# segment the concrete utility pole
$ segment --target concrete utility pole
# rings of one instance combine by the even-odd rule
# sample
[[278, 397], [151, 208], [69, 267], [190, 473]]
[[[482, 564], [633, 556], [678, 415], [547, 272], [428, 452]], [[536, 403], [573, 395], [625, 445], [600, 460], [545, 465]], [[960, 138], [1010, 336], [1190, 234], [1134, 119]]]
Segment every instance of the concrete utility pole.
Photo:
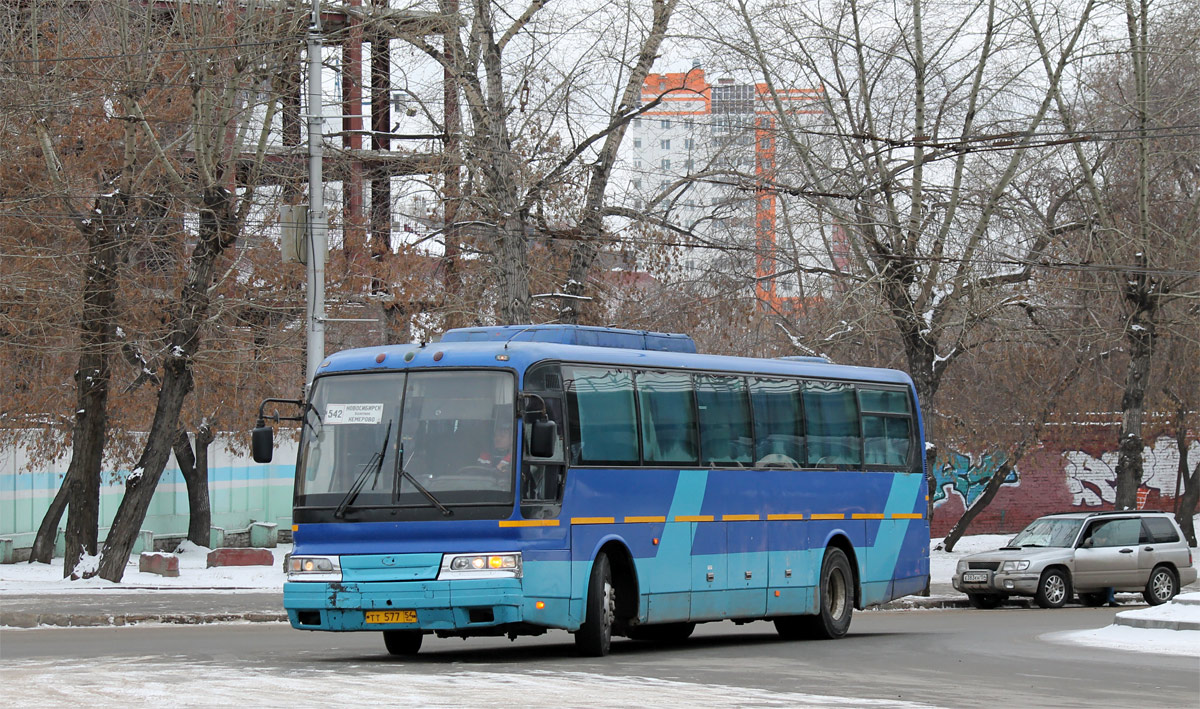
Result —
[[324, 206], [322, 161], [323, 153], [322, 55], [323, 47], [319, 0], [313, 0], [311, 21], [307, 37], [308, 71], [308, 137], [309, 159], [309, 238], [310, 250], [307, 267], [307, 346], [306, 391], [310, 387], [321, 362], [324, 358], [325, 299], [325, 261], [328, 248], [327, 214]]

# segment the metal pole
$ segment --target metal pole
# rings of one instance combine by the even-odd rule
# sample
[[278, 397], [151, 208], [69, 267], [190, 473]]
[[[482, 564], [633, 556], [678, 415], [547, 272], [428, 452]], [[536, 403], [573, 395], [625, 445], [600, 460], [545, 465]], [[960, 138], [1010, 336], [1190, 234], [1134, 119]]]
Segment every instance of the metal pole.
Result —
[[310, 232], [307, 277], [307, 349], [306, 390], [310, 387], [318, 367], [324, 358], [325, 288], [325, 260], [328, 249], [327, 216], [324, 203], [322, 163], [323, 152], [322, 57], [323, 44], [319, 0], [313, 0], [311, 20], [307, 37], [308, 73], [309, 217]]

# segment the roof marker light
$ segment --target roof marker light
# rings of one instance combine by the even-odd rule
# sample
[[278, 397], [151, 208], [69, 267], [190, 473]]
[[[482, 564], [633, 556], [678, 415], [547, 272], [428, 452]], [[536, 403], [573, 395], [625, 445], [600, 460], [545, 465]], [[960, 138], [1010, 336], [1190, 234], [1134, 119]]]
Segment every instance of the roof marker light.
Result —
[[440, 361], [443, 357], [444, 353], [441, 351], [439, 351], [434, 353], [433, 358], [434, 361]]
[[379, 353], [376, 357], [375, 359], [376, 363], [382, 363], [385, 359], [387, 354], [383, 353]]

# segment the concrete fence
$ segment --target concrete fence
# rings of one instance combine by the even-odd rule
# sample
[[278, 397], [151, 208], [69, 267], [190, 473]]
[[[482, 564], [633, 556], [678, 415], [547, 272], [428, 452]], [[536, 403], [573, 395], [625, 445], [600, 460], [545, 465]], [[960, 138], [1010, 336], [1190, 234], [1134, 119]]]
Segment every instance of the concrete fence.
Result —
[[[262, 537], [263, 529], [291, 530], [292, 494], [296, 444], [278, 436], [274, 464], [255, 464], [247, 454], [230, 453], [226, 438], [218, 437], [209, 448], [209, 488], [213, 530], [210, 546], [220, 546], [228, 541], [225, 537]], [[17, 445], [0, 449], [0, 561], [11, 561], [21, 556], [20, 551], [31, 547], [38, 528], [50, 503], [61, 484], [69, 463], [69, 457], [34, 461], [27, 446]], [[152, 539], [186, 537], [189, 519], [186, 484], [172, 455], [152, 499], [135, 552], [153, 550]], [[124, 491], [124, 482], [130, 470], [106, 467], [102, 474], [100, 505], [101, 541], [112, 522]], [[65, 527], [65, 516], [59, 527]]]

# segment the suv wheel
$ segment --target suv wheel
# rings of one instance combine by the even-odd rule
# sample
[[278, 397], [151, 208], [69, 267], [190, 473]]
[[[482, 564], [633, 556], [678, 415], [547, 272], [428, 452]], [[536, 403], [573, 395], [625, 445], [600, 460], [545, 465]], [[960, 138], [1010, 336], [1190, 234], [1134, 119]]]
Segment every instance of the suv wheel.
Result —
[[1070, 581], [1066, 573], [1060, 569], [1049, 569], [1043, 573], [1038, 586], [1035, 601], [1041, 608], [1062, 608], [1071, 597]]
[[1154, 568], [1143, 594], [1144, 598], [1149, 605], [1158, 605], [1168, 601], [1175, 596], [1178, 591], [1178, 584], [1174, 572], [1168, 566], [1159, 566]]

